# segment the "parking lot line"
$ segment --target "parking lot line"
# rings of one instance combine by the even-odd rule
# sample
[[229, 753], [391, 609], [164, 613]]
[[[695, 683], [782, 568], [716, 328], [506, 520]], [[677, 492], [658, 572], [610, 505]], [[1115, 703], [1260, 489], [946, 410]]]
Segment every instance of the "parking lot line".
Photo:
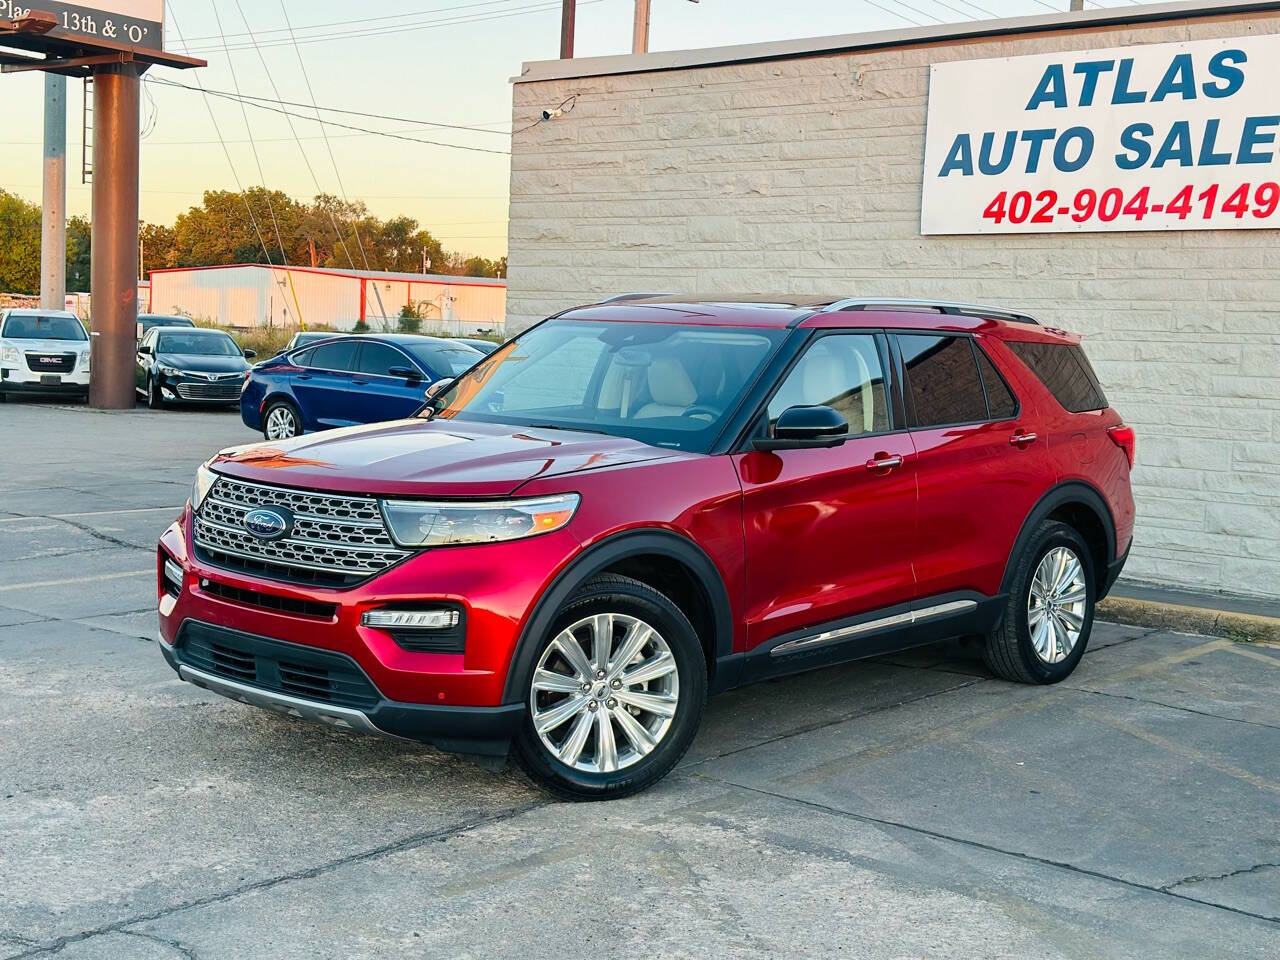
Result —
[[36, 520], [45, 520], [52, 519], [56, 520], [89, 518], [101, 516], [112, 516], [158, 512], [176, 512], [182, 509], [181, 507], [165, 506], [163, 507], [137, 508], [74, 513], [55, 515], [18, 516], [0, 519], [0, 524], [5, 524]]
[[4, 585], [0, 585], [0, 592], [8, 592], [25, 589], [32, 589], [61, 586], [75, 584], [108, 581], [146, 575], [156, 575], [154, 567], [141, 570], [126, 571], [85, 577], [37, 581]]

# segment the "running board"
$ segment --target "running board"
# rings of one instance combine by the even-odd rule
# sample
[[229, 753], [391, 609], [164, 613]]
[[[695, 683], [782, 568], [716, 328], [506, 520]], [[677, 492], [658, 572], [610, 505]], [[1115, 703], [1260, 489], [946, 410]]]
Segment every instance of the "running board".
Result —
[[789, 641], [770, 650], [771, 657], [778, 657], [805, 652], [857, 636], [894, 628], [903, 628], [935, 619], [974, 611], [979, 607], [975, 600], [958, 600], [835, 629]]

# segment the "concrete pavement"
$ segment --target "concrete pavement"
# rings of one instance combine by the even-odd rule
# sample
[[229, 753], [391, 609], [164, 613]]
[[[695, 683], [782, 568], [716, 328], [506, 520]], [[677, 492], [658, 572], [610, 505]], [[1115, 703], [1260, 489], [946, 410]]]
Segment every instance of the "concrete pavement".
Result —
[[713, 700], [701, 736], [677, 773], [653, 791], [618, 803], [574, 806], [548, 801], [512, 770], [496, 773], [416, 745], [358, 737], [253, 710], [177, 681], [154, 647], [154, 541], [185, 498], [195, 466], [219, 446], [255, 439], [232, 414], [184, 411], [106, 413], [9, 403], [0, 416], [0, 957], [132, 958], [669, 957], [1280, 957], [1280, 648], [1101, 623], [1078, 674], [1055, 689], [1021, 687], [994, 680], [956, 643], [768, 683]]

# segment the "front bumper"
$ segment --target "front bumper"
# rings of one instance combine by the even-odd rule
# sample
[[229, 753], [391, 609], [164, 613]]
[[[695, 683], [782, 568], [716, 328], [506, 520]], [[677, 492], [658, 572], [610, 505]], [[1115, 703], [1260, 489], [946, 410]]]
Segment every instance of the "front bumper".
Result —
[[89, 371], [78, 370], [73, 373], [45, 375], [51, 377], [57, 377], [57, 382], [46, 382], [41, 374], [21, 368], [9, 368], [0, 369], [0, 392], [8, 394], [19, 394], [37, 396], [88, 396], [90, 377]]
[[[324, 658], [340, 657], [351, 669], [350, 678], [367, 684], [372, 697], [367, 702], [338, 704], [364, 714], [376, 730], [459, 750], [462, 742], [492, 747], [496, 740], [509, 738], [523, 714], [524, 704], [504, 699], [507, 676], [525, 621], [559, 569], [581, 548], [566, 530], [520, 541], [432, 550], [411, 556], [372, 579], [345, 589], [283, 583], [208, 564], [192, 547], [190, 509], [161, 536], [157, 567], [157, 593], [160, 635], [176, 669], [183, 666], [184, 630], [192, 623], [223, 629], [265, 644], [282, 643]], [[463, 609], [466, 633], [463, 653], [405, 649], [389, 631], [363, 625], [362, 614], [378, 608], [431, 605], [437, 603], [455, 604]], [[182, 585], [176, 596], [166, 588], [164, 574], [166, 557], [182, 568]], [[188, 680], [203, 679], [191, 670], [212, 672], [188, 658]], [[362, 728], [363, 720], [347, 717], [353, 729]], [[223, 680], [242, 681], [239, 676], [223, 674]]]
[[184, 372], [177, 375], [160, 375], [156, 381], [163, 399], [173, 402], [225, 405], [239, 404], [244, 381], [243, 375], [235, 374], [218, 380], [214, 380], [194, 374]]
[[[351, 706], [269, 688], [270, 679], [260, 679], [261, 674], [278, 677], [281, 663], [315, 661], [315, 651], [299, 645], [286, 644], [192, 621], [185, 622], [175, 645], [168, 644], [161, 633], [158, 645], [167, 663], [183, 680], [239, 702], [353, 732], [396, 737], [430, 744], [444, 751], [505, 757], [525, 711], [521, 704], [498, 707], [445, 707], [396, 702], [376, 694], [370, 702]], [[229, 644], [225, 657], [235, 657], [230, 651], [259, 651], [251, 660], [258, 666], [251, 681], [235, 663], [244, 664], [243, 660], [196, 661], [189, 638], [194, 631]], [[341, 698], [340, 692], [325, 695]]]

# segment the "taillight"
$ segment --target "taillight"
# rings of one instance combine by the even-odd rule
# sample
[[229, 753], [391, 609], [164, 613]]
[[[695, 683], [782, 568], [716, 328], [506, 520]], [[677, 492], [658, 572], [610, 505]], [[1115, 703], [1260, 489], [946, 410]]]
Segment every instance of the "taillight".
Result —
[[1134, 467], [1136, 458], [1136, 433], [1132, 427], [1123, 424], [1109, 428], [1108, 436], [1124, 453], [1131, 469]]

